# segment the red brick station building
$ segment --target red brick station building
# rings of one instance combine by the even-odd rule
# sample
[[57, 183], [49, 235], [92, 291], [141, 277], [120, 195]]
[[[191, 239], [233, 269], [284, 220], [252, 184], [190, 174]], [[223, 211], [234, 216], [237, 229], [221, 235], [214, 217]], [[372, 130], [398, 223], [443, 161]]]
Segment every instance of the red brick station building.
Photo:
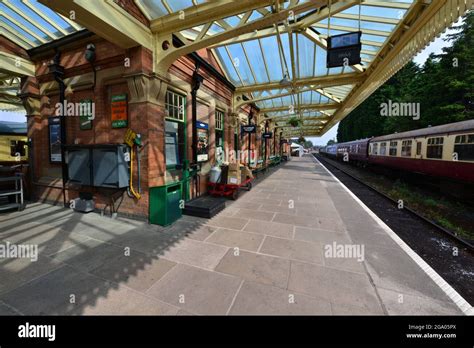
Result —
[[[274, 125], [265, 119], [254, 104], [237, 103], [246, 95], [234, 95], [235, 87], [226, 78], [211, 50], [203, 48], [172, 59], [173, 55], [164, 55], [161, 62], [148, 43], [144, 45], [138, 44], [142, 38], [139, 34], [136, 42], [127, 37], [118, 35], [119, 30], [109, 27], [105, 22], [93, 23], [103, 32], [100, 36], [88, 29], [82, 29], [54, 41], [26, 50], [4, 36], [0, 36], [0, 50], [25, 59], [34, 63], [34, 76], [22, 77], [19, 96], [27, 113], [28, 137], [31, 141], [30, 156], [33, 200], [58, 204], [66, 203], [78, 197], [81, 191], [93, 194], [96, 209], [112, 208], [122, 214], [148, 219], [150, 207], [150, 189], [175, 182], [183, 182], [184, 195], [188, 199], [205, 193], [210, 170], [216, 162], [216, 148], [220, 147], [227, 155], [230, 150], [248, 152], [248, 134], [240, 135], [240, 124], [247, 125], [249, 114], [258, 131], [251, 136], [251, 150], [258, 150], [253, 164], [262, 163], [262, 132], [274, 130]], [[77, 185], [69, 180], [63, 184], [63, 172], [60, 147], [61, 127], [65, 127], [65, 144], [78, 146], [97, 144], [123, 144], [128, 128], [141, 136], [141, 144], [138, 148], [140, 167], [133, 158], [133, 180], [136, 187], [140, 181], [141, 198], [130, 197], [125, 190], [116, 190]], [[80, 115], [57, 117], [57, 103], [61, 101], [60, 84], [53, 73], [57, 66], [62, 72], [65, 103], [92, 103], [95, 109], [93, 119], [85, 119]], [[208, 155], [199, 161], [199, 172], [194, 172], [193, 135], [196, 126], [192, 121], [204, 123], [207, 127]], [[136, 28], [147, 28], [150, 23], [133, 1], [115, 1], [124, 17], [133, 22]], [[177, 37], [170, 36], [165, 40], [151, 43], [162, 46], [156, 51], [172, 51], [184, 45]], [[281, 133], [277, 131], [267, 142], [266, 158], [280, 153]], [[167, 148], [167, 131], [174, 132], [175, 147]], [[85, 15], [78, 10], [77, 16]]]

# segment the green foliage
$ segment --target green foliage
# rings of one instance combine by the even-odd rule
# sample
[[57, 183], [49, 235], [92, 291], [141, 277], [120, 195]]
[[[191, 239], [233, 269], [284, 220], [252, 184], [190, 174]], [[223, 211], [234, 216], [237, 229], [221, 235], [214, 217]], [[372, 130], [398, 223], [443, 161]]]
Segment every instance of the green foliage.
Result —
[[[447, 41], [452, 41], [452, 45], [443, 49], [442, 53], [438, 55], [432, 54], [421, 68], [413, 62], [409, 63], [361, 104], [340, 123], [337, 136], [338, 142], [342, 142], [422, 128], [466, 120], [474, 118], [474, 11], [470, 11], [465, 17], [460, 31], [447, 37]], [[419, 120], [404, 116], [394, 117], [385, 117], [380, 115], [381, 104], [389, 101], [403, 103], [419, 103], [421, 116]]]
[[293, 117], [289, 118], [287, 122], [290, 126], [294, 127], [298, 127], [300, 125], [301, 121], [301, 119], [297, 117]]
[[335, 140], [331, 139], [327, 142], [327, 146], [332, 145], [336, 143]]
[[312, 141], [308, 140], [306, 140], [303, 145], [305, 148], [312, 148], [313, 146], [313, 145]]

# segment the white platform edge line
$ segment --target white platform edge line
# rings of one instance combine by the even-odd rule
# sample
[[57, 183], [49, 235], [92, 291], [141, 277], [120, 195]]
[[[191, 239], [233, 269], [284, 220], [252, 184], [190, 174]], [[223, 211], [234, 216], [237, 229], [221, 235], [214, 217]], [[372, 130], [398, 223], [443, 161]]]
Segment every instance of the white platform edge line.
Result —
[[474, 315], [474, 308], [453, 288], [428, 264], [410, 247], [387, 225], [373, 212], [354, 194], [336, 177], [316, 158], [312, 154], [311, 157], [319, 163], [343, 188], [355, 200], [379, 225], [411, 258], [440, 288], [458, 307], [465, 315]]

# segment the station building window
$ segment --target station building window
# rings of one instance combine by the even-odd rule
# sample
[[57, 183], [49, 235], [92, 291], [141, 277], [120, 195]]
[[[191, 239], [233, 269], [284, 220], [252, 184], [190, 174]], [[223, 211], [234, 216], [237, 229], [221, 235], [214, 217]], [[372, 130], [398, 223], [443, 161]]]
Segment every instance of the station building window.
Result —
[[444, 138], [442, 137], [436, 137], [434, 138], [428, 138], [427, 147], [427, 158], [441, 159], [442, 157], [443, 150]]
[[459, 160], [470, 161], [474, 161], [474, 134], [466, 134], [464, 135], [460, 135], [456, 136], [455, 141], [454, 152], [457, 153], [457, 159]]
[[401, 156], [406, 157], [411, 157], [412, 144], [412, 140], [406, 140], [402, 141], [402, 147]]
[[224, 146], [224, 114], [222, 111], [216, 110], [215, 114], [216, 116], [216, 120], [215, 129], [216, 135], [215, 137], [216, 147], [220, 147], [223, 148]]
[[387, 145], [386, 147], [387, 143], [386, 142], [382, 142], [380, 145], [380, 155], [381, 155], [385, 156], [386, 154], [386, 149]]
[[186, 129], [185, 106], [186, 100], [185, 96], [179, 94], [172, 91], [167, 91], [165, 102], [166, 117], [165, 124], [165, 130], [166, 134], [165, 139], [165, 144], [166, 166], [169, 168], [175, 168], [178, 166], [182, 165], [186, 149]]
[[397, 156], [397, 153], [398, 141], [391, 141], [390, 144], [389, 151], [389, 155], [392, 156]]

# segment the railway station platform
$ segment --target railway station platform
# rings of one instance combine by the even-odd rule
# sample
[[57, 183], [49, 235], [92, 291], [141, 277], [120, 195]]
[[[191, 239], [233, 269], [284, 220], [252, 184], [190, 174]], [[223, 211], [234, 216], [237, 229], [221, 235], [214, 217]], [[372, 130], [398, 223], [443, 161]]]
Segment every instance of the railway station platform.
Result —
[[125, 218], [112, 219], [93, 213], [84, 215], [60, 207], [37, 203], [29, 205], [25, 211], [0, 215], [0, 243], [38, 245], [38, 260], [33, 262], [28, 259], [1, 259], [0, 271], [0, 314], [40, 315], [45, 314], [134, 314], [156, 315], [228, 314], [383, 315], [462, 315], [463, 311], [402, 247], [379, 222], [328, 172], [311, 155], [293, 159], [267, 175], [249, 192], [245, 192], [236, 202], [230, 202], [225, 210], [210, 220], [186, 216], [167, 228]]

